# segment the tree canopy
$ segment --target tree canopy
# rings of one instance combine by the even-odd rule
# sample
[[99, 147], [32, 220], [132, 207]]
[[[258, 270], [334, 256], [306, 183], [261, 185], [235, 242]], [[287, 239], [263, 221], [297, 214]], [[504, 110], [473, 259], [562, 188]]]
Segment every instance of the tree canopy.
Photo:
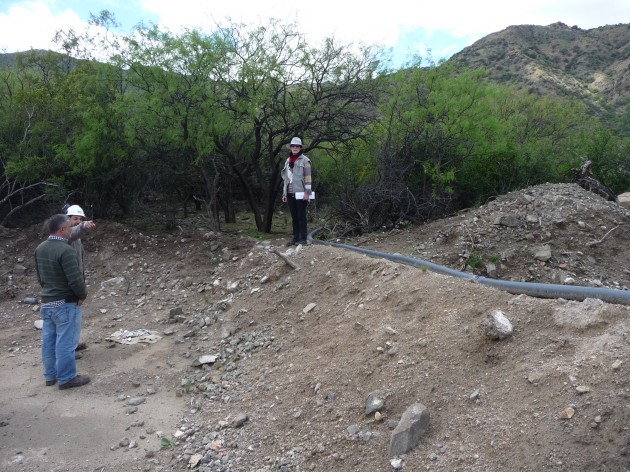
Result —
[[176, 34], [141, 25], [130, 35], [116, 39], [107, 32], [116, 20], [106, 10], [92, 20], [105, 28], [103, 37], [61, 31], [57, 37], [63, 53], [33, 51], [19, 55], [15, 64], [0, 68], [0, 164], [4, 183], [0, 185], [0, 217], [3, 225], [34, 203], [44, 201], [59, 209], [65, 200], [91, 205], [100, 217], [135, 214], [144, 210], [148, 200], [161, 203], [158, 211], [166, 225], [173, 225], [182, 205], [191, 198], [204, 203], [210, 227], [217, 229], [234, 218], [236, 202], [243, 202], [252, 214], [258, 231], [271, 232], [279, 195], [280, 170], [288, 152], [287, 145], [293, 136], [300, 136], [314, 162], [317, 187], [332, 216], [362, 231], [403, 221], [422, 221], [527, 185], [571, 179], [569, 169], [590, 158], [594, 172], [616, 191], [626, 190], [630, 179], [627, 141], [586, 114], [580, 104], [540, 97], [488, 83], [484, 70], [457, 69], [448, 63], [422, 65], [421, 60], [393, 74], [383, 68], [387, 55], [375, 46], [356, 47], [329, 39], [311, 46], [297, 27], [274, 20], [255, 28], [229, 23], [208, 34], [194, 29]]

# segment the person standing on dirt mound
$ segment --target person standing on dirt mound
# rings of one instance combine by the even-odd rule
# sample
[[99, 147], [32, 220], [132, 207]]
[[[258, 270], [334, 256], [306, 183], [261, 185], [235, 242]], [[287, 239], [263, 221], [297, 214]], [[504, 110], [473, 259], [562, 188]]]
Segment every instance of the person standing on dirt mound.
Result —
[[[76, 253], [80, 270], [85, 282], [85, 251], [82, 244], [81, 237], [88, 233], [86, 232], [95, 228], [96, 224], [92, 221], [84, 221], [85, 217], [85, 213], [79, 205], [71, 205], [64, 208], [65, 213], [69, 216], [70, 222], [72, 229], [70, 237], [68, 241]], [[81, 315], [76, 320], [78, 324], [76, 331], [75, 350], [80, 351], [87, 348], [86, 343], [80, 341], [81, 321]], [[76, 352], [74, 357], [78, 359], [82, 357], [80, 353]]]
[[43, 321], [42, 336], [42, 358], [46, 386], [54, 386], [58, 381], [60, 390], [82, 386], [90, 382], [90, 377], [77, 375], [75, 355], [75, 333], [77, 326], [76, 319], [81, 317], [81, 306], [87, 295], [87, 288], [78, 263], [75, 251], [68, 243], [71, 231], [70, 221], [68, 215], [58, 214], [53, 216], [45, 223], [50, 236], [35, 249], [35, 264], [38, 281], [42, 288], [40, 296], [41, 300], [40, 312]]
[[312, 193], [312, 185], [311, 162], [309, 158], [302, 152], [303, 145], [302, 140], [298, 137], [293, 137], [290, 143], [290, 152], [281, 174], [283, 181], [283, 190], [282, 201], [287, 203], [292, 217], [293, 237], [287, 244], [289, 246], [300, 244], [307, 245], [307, 224], [306, 211], [308, 203]]

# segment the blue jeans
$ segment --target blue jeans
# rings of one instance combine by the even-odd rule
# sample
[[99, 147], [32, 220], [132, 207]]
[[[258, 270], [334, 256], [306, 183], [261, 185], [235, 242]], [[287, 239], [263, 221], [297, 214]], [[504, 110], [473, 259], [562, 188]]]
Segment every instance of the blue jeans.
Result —
[[42, 336], [42, 358], [44, 369], [44, 376], [47, 381], [57, 379], [60, 385], [69, 381], [77, 375], [75, 356], [75, 332], [77, 328], [77, 320], [81, 315], [81, 308], [75, 303], [66, 303], [60, 307], [50, 308], [41, 308], [40, 312], [43, 321]]
[[75, 326], [74, 347], [76, 351], [76, 348], [80, 342], [81, 325], [82, 321], [82, 313], [80, 309], [78, 309], [76, 314], [75, 321]]

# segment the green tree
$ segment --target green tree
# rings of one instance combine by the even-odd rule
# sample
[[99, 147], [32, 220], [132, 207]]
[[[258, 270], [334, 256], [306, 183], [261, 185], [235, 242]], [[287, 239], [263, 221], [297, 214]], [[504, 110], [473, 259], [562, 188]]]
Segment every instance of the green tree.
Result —
[[15, 68], [7, 68], [2, 71], [2, 90], [0, 94], [0, 108], [3, 118], [0, 128], [0, 140], [3, 187], [2, 193], [3, 211], [3, 224], [17, 211], [34, 202], [42, 200], [49, 192], [62, 193], [66, 182], [67, 163], [58, 158], [58, 148], [72, 135], [77, 118], [73, 105], [76, 101], [77, 90], [74, 86], [77, 74], [67, 57], [50, 52], [31, 51], [17, 56]]
[[617, 135], [607, 128], [600, 126], [585, 131], [579, 136], [580, 164], [588, 160], [592, 161], [591, 170], [595, 178], [608, 187], [616, 194], [627, 192], [630, 187], [630, 138], [624, 138]]
[[149, 159], [151, 171], [148, 180], [151, 186], [165, 195], [173, 195], [181, 201], [192, 193], [200, 193], [199, 188], [205, 188], [206, 205], [211, 227], [219, 230], [219, 220], [216, 200], [219, 189], [218, 177], [223, 170], [222, 162], [217, 160], [213, 147], [213, 130], [216, 117], [213, 106], [216, 101], [214, 96], [215, 90], [211, 76], [215, 63], [219, 59], [217, 41], [213, 36], [206, 36], [194, 30], [178, 35], [162, 32], [154, 26], [149, 28], [140, 27], [133, 36], [126, 38], [126, 51], [118, 57], [118, 66], [126, 71], [126, 79], [132, 91], [127, 97], [127, 134]]
[[345, 178], [345, 187], [337, 190], [335, 212], [344, 219], [354, 219], [356, 226], [370, 229], [407, 220], [419, 221], [442, 216], [450, 210], [483, 202], [489, 197], [537, 183], [567, 181], [571, 178], [570, 169], [589, 148], [585, 136], [590, 136], [594, 145], [593, 133], [600, 126], [576, 103], [546, 99], [488, 83], [484, 70], [461, 70], [447, 64], [423, 68], [418, 65], [382, 79], [386, 85], [379, 105], [380, 121], [372, 127], [376, 138], [360, 161], [374, 165], [371, 171], [356, 167], [356, 178]]
[[575, 102], [555, 100], [532, 95], [500, 86], [488, 86], [480, 110], [473, 150], [460, 169], [457, 179], [462, 193], [462, 205], [468, 205], [483, 202], [489, 197], [545, 182], [565, 182], [571, 179], [570, 169], [578, 164], [580, 154], [584, 153], [584, 141], [580, 137], [600, 127], [595, 120], [587, 116], [584, 107]]
[[347, 45], [338, 45], [331, 39], [326, 40], [320, 48], [309, 47], [300, 28], [272, 20], [268, 26], [248, 30], [242, 25], [232, 25], [217, 32], [223, 59], [215, 62], [211, 75], [216, 98], [213, 112], [216, 118], [213, 124], [214, 150], [225, 159], [227, 167], [238, 182], [253, 213], [258, 230], [271, 232], [273, 214], [280, 186], [280, 173], [282, 164], [287, 155], [286, 146], [293, 136], [301, 136], [305, 144], [305, 153], [317, 149], [328, 149], [368, 137], [368, 125], [373, 118], [376, 87], [374, 77], [378, 66], [377, 51], [371, 48], [361, 48], [358, 53], [352, 53]]

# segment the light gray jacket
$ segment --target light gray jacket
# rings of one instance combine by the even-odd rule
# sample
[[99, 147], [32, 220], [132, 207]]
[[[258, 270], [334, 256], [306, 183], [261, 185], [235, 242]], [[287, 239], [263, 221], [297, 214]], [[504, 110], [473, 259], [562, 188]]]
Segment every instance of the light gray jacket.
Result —
[[82, 242], [80, 238], [89, 231], [85, 228], [85, 222], [81, 222], [80, 224], [73, 227], [71, 233], [68, 243], [72, 246], [76, 253], [80, 271], [85, 282], [85, 251], [83, 247]]
[[310, 195], [311, 190], [305, 189], [305, 184], [311, 185], [311, 161], [305, 154], [301, 154], [294, 164], [294, 168], [290, 170], [288, 158], [285, 162], [285, 165], [281, 173], [281, 176], [283, 180], [283, 197], [288, 193], [305, 192]]

